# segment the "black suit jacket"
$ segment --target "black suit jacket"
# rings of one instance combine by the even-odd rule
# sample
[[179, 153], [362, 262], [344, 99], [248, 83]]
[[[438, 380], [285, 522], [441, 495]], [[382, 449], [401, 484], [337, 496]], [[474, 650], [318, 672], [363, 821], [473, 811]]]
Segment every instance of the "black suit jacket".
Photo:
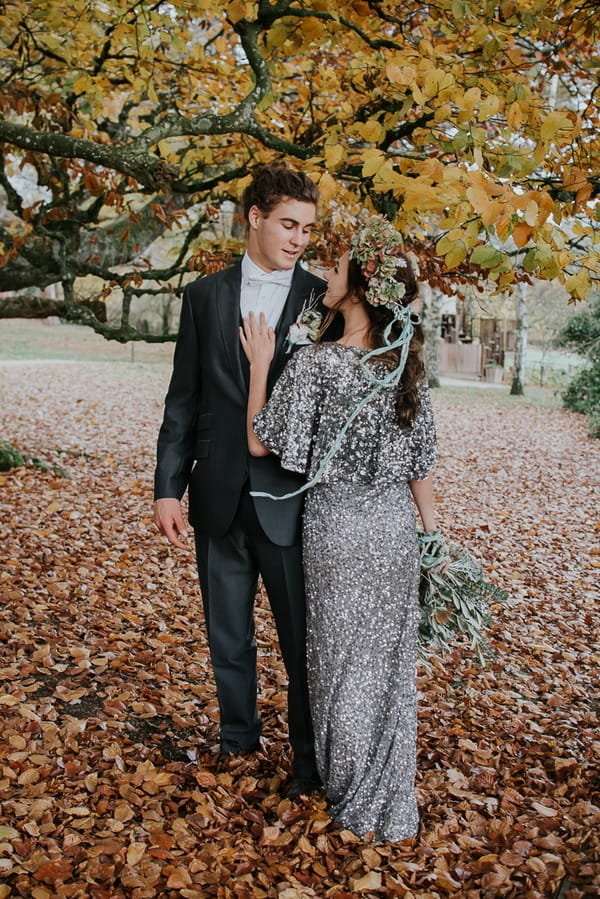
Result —
[[[231, 526], [244, 484], [249, 481], [250, 489], [280, 495], [294, 491], [303, 483], [303, 477], [282, 469], [277, 458], [272, 455], [256, 458], [249, 455], [246, 431], [246, 415], [248, 391], [247, 369], [241, 357], [243, 353], [239, 339], [241, 268], [239, 263], [228, 269], [200, 279], [186, 286], [183, 297], [179, 332], [174, 355], [173, 371], [165, 402], [164, 416], [158, 439], [155, 479], [155, 499], [170, 497], [180, 499], [188, 487], [190, 523], [202, 534], [222, 537]], [[269, 371], [268, 394], [290, 356], [285, 350], [284, 343], [290, 326], [297, 318], [305, 301], [314, 290], [317, 296], [324, 292], [325, 283], [297, 264], [288, 297], [277, 328], [276, 351]], [[303, 499], [301, 495], [284, 501], [254, 498], [257, 515], [267, 536], [277, 545], [291, 545], [299, 539], [299, 522]]]

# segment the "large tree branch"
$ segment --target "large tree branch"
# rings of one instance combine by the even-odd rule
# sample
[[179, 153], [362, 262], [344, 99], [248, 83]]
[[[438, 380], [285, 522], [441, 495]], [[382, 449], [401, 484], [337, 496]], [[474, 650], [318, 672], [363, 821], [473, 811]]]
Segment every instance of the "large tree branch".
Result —
[[14, 294], [0, 296], [0, 319], [16, 318], [39, 319], [55, 316], [72, 323], [86, 325], [107, 339], [121, 342], [138, 341], [153, 343], [162, 343], [176, 340], [177, 332], [167, 332], [159, 334], [142, 333], [122, 320], [117, 327], [106, 322], [106, 307], [102, 300], [91, 300], [83, 302], [77, 300], [68, 302], [63, 299], [53, 299], [38, 295], [24, 295]]
[[[35, 295], [17, 294], [0, 295], [0, 319], [16, 318], [38, 319], [56, 316], [66, 319], [70, 317], [65, 301], [61, 298], [57, 299], [44, 296], [40, 294]], [[101, 300], [91, 300], [83, 305], [101, 322], [106, 321], [106, 306]]]
[[146, 187], [154, 189], [169, 178], [168, 167], [156, 156], [149, 153], [143, 143], [133, 143], [122, 146], [107, 145], [65, 134], [36, 130], [25, 125], [0, 118], [0, 140], [31, 152], [39, 152], [55, 157], [83, 159], [98, 165], [121, 172], [134, 178]]
[[[125, 144], [105, 144], [61, 133], [38, 130], [0, 117], [0, 140], [32, 152], [39, 152], [55, 157], [82, 159], [133, 177], [148, 189], [159, 189], [176, 178], [178, 173], [176, 167], [167, 164], [151, 151], [160, 141], [172, 138], [241, 133], [247, 134], [269, 148], [299, 158], [306, 159], [315, 154], [318, 148], [296, 145], [270, 132], [258, 122], [255, 116], [256, 109], [272, 88], [269, 66], [258, 49], [257, 39], [262, 29], [261, 23], [242, 20], [234, 26], [255, 79], [255, 85], [231, 113], [222, 115], [206, 112], [188, 118], [172, 112]], [[178, 179], [176, 188], [179, 193], [186, 182]]]
[[[253, 90], [232, 113], [222, 116], [207, 113], [187, 118], [170, 113], [159, 123], [148, 128], [138, 137], [123, 145], [108, 145], [64, 134], [36, 130], [0, 117], [0, 142], [5, 142], [32, 152], [39, 152], [56, 157], [83, 159], [98, 165], [117, 171], [134, 178], [147, 189], [156, 190], [163, 187], [177, 176], [177, 169], [150, 152], [150, 147], [167, 138], [242, 133], [253, 137], [265, 146], [298, 158], [307, 159], [317, 151], [317, 147], [301, 147], [272, 134], [257, 122], [254, 116], [254, 108], [266, 92], [261, 89]], [[185, 182], [178, 179], [177, 186], [179, 192]]]

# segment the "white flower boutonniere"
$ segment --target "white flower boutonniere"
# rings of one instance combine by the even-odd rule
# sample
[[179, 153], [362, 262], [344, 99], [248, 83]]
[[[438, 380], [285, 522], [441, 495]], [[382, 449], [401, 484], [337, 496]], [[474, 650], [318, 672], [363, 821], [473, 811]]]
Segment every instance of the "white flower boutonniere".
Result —
[[317, 308], [318, 299], [313, 290], [308, 298], [305, 302], [297, 319], [290, 327], [285, 341], [286, 353], [290, 353], [294, 346], [308, 345], [317, 339], [322, 319], [322, 314]]

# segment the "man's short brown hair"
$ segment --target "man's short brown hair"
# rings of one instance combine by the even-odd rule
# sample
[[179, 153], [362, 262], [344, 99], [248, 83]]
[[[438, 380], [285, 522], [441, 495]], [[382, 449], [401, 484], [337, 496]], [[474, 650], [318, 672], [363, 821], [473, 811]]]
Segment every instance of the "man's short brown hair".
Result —
[[319, 193], [316, 184], [305, 174], [291, 168], [284, 162], [276, 162], [259, 166], [254, 170], [252, 180], [243, 193], [243, 203], [244, 217], [247, 223], [250, 208], [256, 205], [266, 218], [275, 206], [284, 199], [293, 199], [318, 205]]

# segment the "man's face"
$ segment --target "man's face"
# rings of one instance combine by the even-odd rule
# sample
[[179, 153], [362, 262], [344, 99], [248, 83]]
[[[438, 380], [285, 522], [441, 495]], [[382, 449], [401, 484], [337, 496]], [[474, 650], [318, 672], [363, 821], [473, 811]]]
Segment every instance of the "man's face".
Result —
[[287, 198], [280, 201], [266, 217], [257, 206], [252, 206], [248, 213], [249, 229], [248, 254], [253, 262], [267, 272], [292, 269], [302, 255], [310, 239], [311, 231], [316, 215], [316, 206], [312, 203]]

